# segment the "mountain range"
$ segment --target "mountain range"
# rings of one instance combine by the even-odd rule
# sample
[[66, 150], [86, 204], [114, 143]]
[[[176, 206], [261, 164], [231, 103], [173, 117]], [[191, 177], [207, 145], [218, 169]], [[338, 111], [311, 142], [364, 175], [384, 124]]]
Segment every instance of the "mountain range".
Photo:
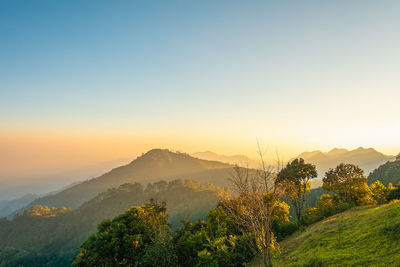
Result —
[[[172, 226], [176, 227], [180, 225], [182, 219], [196, 220], [205, 218], [206, 212], [217, 205], [219, 192], [225, 191], [213, 185], [225, 187], [229, 185], [229, 178], [233, 171], [233, 165], [217, 161], [201, 159], [184, 153], [174, 152], [164, 149], [153, 149], [142, 155], [126, 165], [118, 167], [98, 177], [61, 189], [43, 197], [34, 200], [10, 220], [0, 218], [0, 267], [3, 261], [11, 263], [15, 266], [23, 265], [29, 266], [33, 261], [51, 266], [69, 266], [77, 252], [80, 244], [93, 232], [100, 221], [116, 216], [133, 205], [141, 205], [151, 199], [160, 202], [166, 201]], [[321, 178], [324, 170], [334, 167], [341, 162], [357, 164], [366, 170], [375, 169], [379, 165], [393, 158], [371, 149], [359, 148], [351, 151], [343, 149], [334, 149], [325, 153], [320, 151], [306, 152], [298, 155], [307, 161], [316, 164]], [[73, 208], [73, 210], [60, 208], [60, 215], [49, 216], [45, 215], [35, 216], [42, 210], [59, 211], [36, 205], [60, 207], [64, 206]], [[314, 202], [322, 192], [322, 187], [312, 191], [308, 198], [307, 203]], [[227, 160], [246, 160], [245, 156], [223, 156]], [[210, 152], [197, 156], [219, 157], [218, 160], [225, 160], [220, 155]], [[395, 161], [395, 168], [389, 168], [397, 171], [398, 161]], [[317, 184], [322, 181], [318, 180], [312, 183]]]
[[[77, 184], [69, 187], [62, 191], [39, 198], [32, 202], [31, 205], [37, 204], [57, 207], [64, 206], [73, 208], [77, 208], [82, 204], [96, 196], [98, 194], [110, 188], [114, 188], [126, 183], [133, 183], [138, 182], [144, 184], [161, 180], [170, 181], [177, 179], [190, 179], [202, 182], [209, 182], [217, 186], [228, 187], [228, 179], [232, 173], [234, 163], [240, 163], [249, 162], [248, 167], [256, 167], [256, 161], [242, 155], [229, 156], [225, 156], [210, 152], [196, 152], [192, 156], [185, 153], [173, 152], [166, 149], [153, 149], [142, 155], [126, 165], [114, 169], [100, 176]], [[364, 170], [366, 175], [382, 164], [395, 157], [378, 152], [372, 148], [365, 149], [361, 147], [354, 150], [339, 149], [335, 148], [328, 152], [315, 151], [302, 153], [298, 157], [304, 158], [306, 162], [315, 163], [320, 178], [322, 178], [324, 174], [329, 168], [333, 168], [341, 163], [350, 163], [358, 165]], [[320, 179], [317, 179], [314, 183], [314, 188], [320, 185]]]
[[126, 183], [133, 183], [137, 182], [145, 185], [151, 182], [156, 182], [161, 180], [170, 181], [177, 179], [190, 179], [202, 182], [209, 182], [217, 186], [227, 186], [229, 177], [233, 170], [233, 166], [225, 163], [194, 158], [187, 154], [174, 152], [164, 149], [153, 149], [144, 154], [128, 164], [114, 169], [98, 177], [83, 182], [70, 187], [60, 192], [42, 197], [35, 200], [29, 205], [43, 205], [59, 207], [64, 206], [74, 208], [78, 208], [80, 205], [96, 196], [98, 194], [110, 188], [114, 188]]
[[190, 154], [194, 157], [201, 159], [213, 161], [217, 161], [229, 164], [256, 169], [260, 167], [260, 161], [255, 159], [250, 158], [244, 155], [232, 155], [230, 156], [218, 154], [210, 151], [206, 151], [204, 152], [196, 152], [192, 154]]
[[386, 155], [371, 148], [366, 148], [360, 147], [354, 150], [350, 150], [339, 148], [335, 148], [327, 152], [316, 151], [308, 152], [301, 153], [297, 158], [303, 158], [305, 161], [316, 165], [318, 173], [318, 178], [322, 179], [326, 171], [337, 166], [338, 164], [343, 163], [348, 163], [358, 165], [362, 169], [363, 169], [366, 176], [375, 169], [379, 166], [385, 163], [389, 160], [396, 158], [391, 155]]

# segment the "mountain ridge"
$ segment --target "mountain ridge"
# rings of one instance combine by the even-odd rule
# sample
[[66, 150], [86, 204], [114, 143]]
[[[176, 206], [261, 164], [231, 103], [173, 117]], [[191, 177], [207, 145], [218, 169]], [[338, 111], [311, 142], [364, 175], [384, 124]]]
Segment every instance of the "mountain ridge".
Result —
[[308, 152], [304, 152], [298, 155], [298, 158], [302, 158], [308, 162], [316, 165], [318, 173], [318, 178], [320, 179], [324, 176], [325, 172], [341, 163], [348, 163], [357, 165], [364, 170], [365, 175], [367, 175], [375, 169], [381, 165], [394, 158], [394, 156], [390, 155], [386, 155], [380, 152], [373, 148], [367, 148], [359, 147], [353, 150], [349, 150], [342, 148], [334, 148], [327, 152], [323, 152], [319, 150]]
[[194, 158], [185, 153], [175, 152], [165, 149], [152, 149], [129, 163], [129, 164], [117, 167], [106, 173], [98, 177], [90, 179], [66, 189], [53, 195], [48, 195], [34, 201], [29, 205], [36, 205], [36, 204], [59, 207], [65, 206], [77, 209], [80, 205], [94, 197], [98, 194], [110, 188], [117, 187], [125, 183], [131, 183], [138, 182], [144, 184], [161, 180], [169, 181], [177, 179], [192, 179], [201, 182], [207, 181], [219, 186], [226, 186], [230, 172], [234, 167], [228, 164], [215, 161], [211, 161]]
[[201, 159], [215, 161], [217, 161], [229, 164], [236, 165], [243, 167], [247, 167], [256, 169], [260, 167], [260, 163], [259, 160], [253, 159], [245, 155], [240, 154], [230, 155], [224, 155], [220, 154], [210, 151], [206, 151], [202, 152], [196, 152], [191, 154], [191, 156]]

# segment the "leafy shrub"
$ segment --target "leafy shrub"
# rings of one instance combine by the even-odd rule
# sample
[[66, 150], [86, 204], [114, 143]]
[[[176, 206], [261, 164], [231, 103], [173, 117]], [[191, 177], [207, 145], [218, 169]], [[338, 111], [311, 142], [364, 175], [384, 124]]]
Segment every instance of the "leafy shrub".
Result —
[[245, 235], [239, 234], [238, 230], [231, 218], [227, 216], [223, 208], [220, 206], [210, 211], [207, 216], [209, 222], [199, 221], [195, 223], [190, 222], [186, 222], [183, 227], [176, 229], [173, 234], [173, 242], [178, 260], [180, 266], [243, 266], [246, 262], [250, 262], [254, 257], [255, 253], [252, 247], [254, 240], [254, 236], [250, 235]]
[[390, 189], [388, 188], [392, 187], [391, 183], [389, 183], [388, 187], [385, 187], [378, 179], [377, 181], [370, 185], [370, 189], [373, 195], [373, 197], [378, 204], [382, 204], [386, 202], [387, 200], [388, 195], [390, 191]]
[[278, 241], [280, 241], [284, 239], [285, 237], [289, 236], [298, 230], [299, 230], [300, 224], [298, 221], [290, 222], [282, 224], [277, 221], [278, 220], [274, 220], [273, 223], [273, 232], [276, 236]]
[[388, 202], [389, 201], [397, 199], [400, 199], [400, 187], [398, 186], [393, 190], [391, 190], [387, 198]]
[[322, 219], [323, 217], [321, 214], [320, 210], [318, 208], [314, 208], [310, 207], [308, 208], [307, 208], [304, 216], [303, 217], [303, 222], [305, 225], [309, 225]]

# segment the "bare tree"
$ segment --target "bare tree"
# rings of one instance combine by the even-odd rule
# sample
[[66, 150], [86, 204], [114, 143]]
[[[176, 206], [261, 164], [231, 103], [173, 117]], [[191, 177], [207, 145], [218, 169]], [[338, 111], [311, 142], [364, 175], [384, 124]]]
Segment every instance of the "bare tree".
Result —
[[221, 199], [221, 203], [231, 218], [233, 218], [243, 233], [249, 233], [254, 235], [255, 240], [254, 245], [254, 249], [262, 255], [264, 266], [271, 266], [272, 253], [277, 250], [279, 251], [279, 246], [272, 231], [272, 221], [275, 218], [281, 221], [288, 221], [289, 206], [285, 203], [280, 201], [280, 192], [276, 178], [276, 174], [279, 170], [280, 166], [279, 162], [276, 170], [270, 166], [266, 166], [260, 147], [259, 154], [261, 161], [261, 170], [250, 170], [246, 168], [235, 167], [234, 175], [230, 178], [232, 194]]

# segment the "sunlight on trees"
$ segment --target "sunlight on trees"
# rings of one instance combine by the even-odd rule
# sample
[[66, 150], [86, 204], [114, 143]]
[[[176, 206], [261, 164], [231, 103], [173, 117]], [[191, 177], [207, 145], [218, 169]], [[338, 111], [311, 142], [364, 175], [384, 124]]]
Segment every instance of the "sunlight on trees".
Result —
[[278, 173], [277, 180], [283, 187], [292, 204], [294, 207], [297, 219], [300, 223], [302, 220], [302, 212], [304, 208], [306, 194], [310, 193], [311, 179], [317, 177], [317, 173], [315, 165], [305, 163], [303, 158], [299, 158], [301, 159], [296, 159], [291, 162], [284, 168]]

